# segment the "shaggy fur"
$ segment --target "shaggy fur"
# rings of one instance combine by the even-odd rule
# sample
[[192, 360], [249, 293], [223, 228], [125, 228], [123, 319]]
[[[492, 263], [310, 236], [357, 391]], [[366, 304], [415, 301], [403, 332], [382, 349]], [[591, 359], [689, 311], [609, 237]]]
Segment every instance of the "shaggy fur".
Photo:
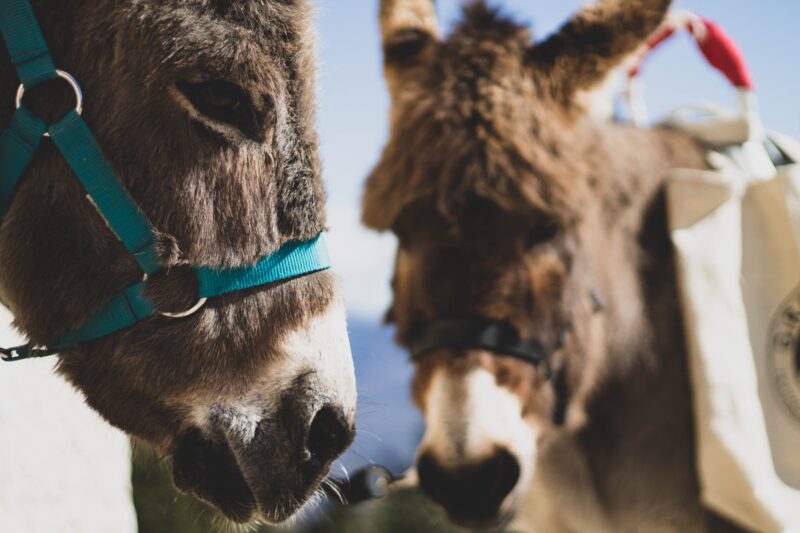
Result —
[[[217, 0], [33, 0], [33, 6], [58, 66], [79, 79], [86, 97], [84, 116], [113, 168], [160, 236], [166, 271], [150, 280], [148, 291], [161, 310], [187, 309], [196, 299], [196, 286], [185, 265], [221, 267], [248, 265], [291, 240], [309, 239], [324, 229], [325, 213], [314, 120], [314, 54], [308, 0], [242, 0], [230, 3]], [[178, 435], [191, 429], [190, 405], [194, 399], [243, 394], [262, 371], [288, 331], [297, 330], [331, 303], [337, 290], [332, 275], [322, 273], [263, 289], [217, 299], [188, 320], [155, 317], [122, 333], [61, 353], [60, 371], [86, 394], [88, 402], [112, 423], [167, 454], [173, 450]], [[16, 326], [37, 343], [48, 344], [66, 330], [82, 323], [116, 292], [142, 279], [137, 265], [111, 233], [52, 144], [45, 140], [0, 228], [0, 297], [15, 312]], [[218, 79], [237, 85], [248, 95], [260, 127], [258, 140], [232, 128], [221, 131], [209, 127], [188, 113], [179, 83]], [[53, 121], [72, 105], [72, 94], [58, 81], [28, 90], [25, 103], [36, 113]], [[4, 49], [0, 54], [0, 125], [9, 123], [18, 79]]]
[[[701, 531], [713, 526], [700, 502], [694, 464], [691, 400], [672, 252], [666, 227], [662, 178], [670, 167], [704, 168], [704, 148], [681, 133], [665, 130], [644, 131], [627, 126], [594, 121], [577, 102], [576, 95], [600, 82], [659, 25], [670, 3], [666, 0], [606, 0], [584, 10], [546, 41], [534, 46], [528, 30], [478, 1], [466, 8], [463, 22], [443, 41], [435, 36], [435, 22], [386, 13], [400, 7], [384, 1], [386, 73], [393, 102], [390, 139], [365, 188], [363, 221], [374, 230], [394, 230], [400, 241], [393, 284], [394, 300], [388, 317], [398, 325], [398, 343], [405, 345], [417, 325], [434, 319], [475, 316], [512, 323], [523, 337], [557, 349], [551, 361], [558, 378], [548, 382], [530, 365], [474, 352], [456, 354], [444, 349], [418, 364], [414, 385], [416, 403], [425, 411], [429, 382], [436, 368], [486, 367], [524, 402], [524, 416], [541, 431], [530, 503], [520, 510], [531, 531]], [[592, 292], [601, 295], [607, 310], [598, 314]], [[417, 0], [404, 6], [427, 4], [430, 0]]]

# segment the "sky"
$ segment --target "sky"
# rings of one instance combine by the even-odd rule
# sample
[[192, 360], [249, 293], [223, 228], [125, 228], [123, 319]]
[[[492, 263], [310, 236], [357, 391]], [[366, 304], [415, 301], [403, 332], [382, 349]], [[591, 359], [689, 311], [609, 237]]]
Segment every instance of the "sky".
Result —
[[[326, 183], [329, 196], [330, 242], [337, 270], [343, 281], [351, 312], [365, 318], [377, 318], [389, 302], [388, 284], [394, 252], [394, 242], [390, 236], [378, 237], [359, 225], [359, 206], [364, 180], [377, 160], [387, 135], [388, 99], [382, 75], [382, 61], [377, 15], [379, 0], [319, 0], [317, 27], [319, 36], [319, 122]], [[678, 0], [677, 8], [692, 10], [721, 24], [743, 49], [756, 83], [764, 121], [767, 127], [800, 138], [800, 40], [796, 35], [800, 28], [800, 0]], [[681, 36], [655, 52], [648, 62], [644, 72], [647, 100], [652, 116], [658, 117], [677, 107], [701, 101], [710, 101], [730, 107], [736, 106], [735, 94], [724, 78], [707, 66], [688, 37]], [[586, 2], [581, 0], [538, 1], [532, 0], [489, 0], [530, 25], [536, 38], [540, 39], [556, 29]], [[439, 25], [447, 31], [458, 17], [459, 0], [438, 0]]]

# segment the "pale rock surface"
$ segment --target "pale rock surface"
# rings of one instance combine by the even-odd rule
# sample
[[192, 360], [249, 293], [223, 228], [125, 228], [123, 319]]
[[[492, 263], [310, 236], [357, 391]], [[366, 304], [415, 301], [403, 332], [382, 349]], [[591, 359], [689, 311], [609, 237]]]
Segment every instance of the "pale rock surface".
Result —
[[[84, 398], [54, 372], [55, 357], [41, 360], [12, 363], [0, 363], [0, 531], [26, 533], [132, 533], [138, 530], [131, 495], [131, 470], [129, 440], [122, 432], [110, 426], [85, 404]], [[11, 316], [5, 308], [0, 308], [0, 342], [5, 346], [15, 345], [20, 339], [10, 326]]]

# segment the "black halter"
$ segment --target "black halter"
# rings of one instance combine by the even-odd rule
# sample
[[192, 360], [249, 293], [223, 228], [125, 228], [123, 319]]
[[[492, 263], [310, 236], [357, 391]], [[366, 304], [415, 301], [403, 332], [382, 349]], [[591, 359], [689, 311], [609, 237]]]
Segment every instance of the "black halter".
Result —
[[[544, 369], [548, 381], [554, 376], [550, 361], [553, 354], [562, 347], [564, 339], [571, 328], [569, 324], [563, 328], [554, 347], [549, 348], [537, 340], [527, 341], [521, 340], [516, 329], [508, 323], [477, 318], [456, 318], [431, 321], [415, 329], [410, 336], [409, 347], [414, 360], [419, 361], [434, 350], [448, 348], [457, 350], [480, 349], [489, 351], [496, 355], [514, 358]], [[599, 313], [605, 310], [605, 304], [594, 289], [590, 294], [594, 313]]]
[[543, 367], [549, 380], [551, 373], [549, 361], [551, 355], [558, 347], [551, 350], [538, 341], [521, 341], [517, 330], [507, 323], [473, 318], [464, 319], [447, 319], [431, 322], [421, 327], [412, 334], [410, 341], [410, 350], [414, 359], [418, 361], [431, 352], [438, 349], [449, 348], [460, 350], [473, 349], [485, 349], [495, 354], [511, 357], [531, 364], [538, 367]]

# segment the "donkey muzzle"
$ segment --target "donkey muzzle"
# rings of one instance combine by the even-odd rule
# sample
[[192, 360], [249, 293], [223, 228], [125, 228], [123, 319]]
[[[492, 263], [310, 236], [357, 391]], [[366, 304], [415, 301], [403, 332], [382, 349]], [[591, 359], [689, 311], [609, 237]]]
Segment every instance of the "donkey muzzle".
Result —
[[317, 410], [310, 412], [292, 399], [286, 399], [276, 415], [257, 422], [250, 432], [231, 424], [231, 418], [221, 415], [214, 421], [210, 432], [192, 428], [185, 432], [177, 442], [173, 454], [173, 481], [178, 489], [192, 494], [216, 508], [231, 520], [238, 523], [246, 523], [258, 518], [274, 523], [280, 523], [293, 515], [316, 489], [327, 473], [331, 464], [353, 441], [355, 434], [354, 423], [345, 416], [341, 407], [327, 403]]

